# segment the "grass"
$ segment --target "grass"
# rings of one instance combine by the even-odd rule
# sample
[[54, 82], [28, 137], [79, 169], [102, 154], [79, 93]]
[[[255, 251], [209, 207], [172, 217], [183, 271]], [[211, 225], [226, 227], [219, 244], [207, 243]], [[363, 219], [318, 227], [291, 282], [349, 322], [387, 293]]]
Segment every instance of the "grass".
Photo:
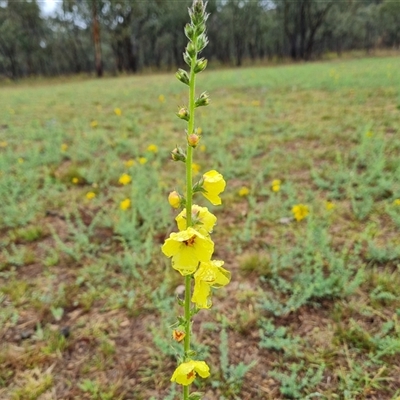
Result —
[[[212, 367], [212, 377], [198, 386], [212, 399], [398, 399], [400, 347], [400, 206], [395, 201], [400, 198], [400, 57], [390, 57], [205, 72], [199, 76], [198, 91], [209, 90], [213, 105], [200, 109], [197, 124], [205, 136], [194, 158], [202, 173], [216, 167], [228, 181], [214, 236], [218, 255], [233, 275], [232, 284], [214, 294], [213, 312], [195, 315], [195, 347]], [[177, 399], [179, 391], [169, 383], [179, 349], [170, 339], [180, 281], [159, 249], [174, 227], [174, 215], [166, 199], [169, 191], [182, 188], [184, 171], [170, 160], [170, 151], [182, 141], [182, 123], [173, 116], [186, 97], [185, 87], [168, 74], [58, 83], [51, 79], [39, 85], [19, 84], [2, 88], [0, 137], [0, 399]], [[301, 221], [294, 220], [291, 210], [295, 204], [306, 204], [311, 213]], [[133, 180], [124, 186], [118, 179], [126, 172]], [[281, 179], [280, 191], [272, 192], [271, 181]], [[130, 207], [120, 207], [128, 198]]]

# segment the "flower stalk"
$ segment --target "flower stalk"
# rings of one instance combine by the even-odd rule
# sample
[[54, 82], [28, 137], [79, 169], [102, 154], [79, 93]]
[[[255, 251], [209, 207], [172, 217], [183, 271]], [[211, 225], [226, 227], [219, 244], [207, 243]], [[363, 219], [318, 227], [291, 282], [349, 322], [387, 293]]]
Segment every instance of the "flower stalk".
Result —
[[[225, 182], [222, 175], [214, 170], [206, 172], [200, 180], [193, 185], [193, 153], [201, 138], [200, 129], [195, 130], [195, 108], [209, 104], [209, 97], [207, 92], [203, 92], [196, 100], [195, 94], [196, 84], [196, 75], [204, 70], [208, 64], [205, 58], [198, 59], [199, 54], [207, 44], [208, 40], [205, 31], [205, 23], [208, 17], [203, 0], [194, 0], [189, 12], [191, 23], [186, 25], [185, 33], [189, 40], [183, 56], [184, 60], [190, 68], [190, 72], [179, 69], [176, 75], [178, 80], [189, 86], [188, 107], [182, 106], [177, 114], [178, 118], [187, 121], [186, 140], [186, 155], [178, 145], [171, 153], [173, 161], [181, 161], [185, 163], [186, 171], [186, 188], [184, 197], [174, 190], [167, 199], [173, 208], [184, 208], [176, 218], [179, 232], [170, 234], [162, 248], [163, 253], [172, 260], [172, 267], [185, 278], [184, 315], [178, 318], [179, 330], [173, 331], [173, 338], [179, 342], [183, 339], [183, 355], [178, 366], [172, 376], [171, 381], [183, 385], [183, 400], [200, 399], [202, 394], [195, 392], [190, 394], [190, 386], [198, 374], [202, 378], [207, 378], [210, 374], [208, 365], [203, 361], [191, 359], [197, 354], [191, 349], [191, 340], [192, 316], [202, 309], [208, 309], [212, 306], [211, 296], [212, 292], [211, 288], [221, 288], [230, 282], [230, 272], [222, 268], [223, 260], [211, 260], [214, 249], [214, 243], [211, 239], [210, 235], [217, 219], [206, 207], [201, 207], [193, 203], [193, 196], [200, 193], [215, 206], [221, 204], [220, 194], [225, 188]], [[193, 281], [195, 286], [192, 292]]]

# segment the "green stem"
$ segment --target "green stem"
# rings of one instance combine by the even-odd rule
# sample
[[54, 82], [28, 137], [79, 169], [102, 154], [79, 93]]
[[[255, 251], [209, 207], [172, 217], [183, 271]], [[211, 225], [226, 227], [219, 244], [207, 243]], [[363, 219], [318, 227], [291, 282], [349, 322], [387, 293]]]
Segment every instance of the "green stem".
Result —
[[[193, 195], [192, 188], [192, 172], [193, 152], [193, 148], [187, 143], [186, 168], [186, 224], [187, 228], [192, 227], [192, 199]], [[189, 358], [191, 334], [191, 312], [190, 308], [191, 294], [191, 285], [192, 275], [185, 276], [185, 294], [184, 315], [186, 323], [185, 327], [184, 350], [184, 356], [186, 362]], [[189, 117], [187, 135], [192, 134], [194, 129], [195, 92], [195, 74], [194, 69], [197, 59], [197, 55], [192, 58], [190, 74], [189, 89]], [[183, 400], [189, 400], [190, 385], [183, 387]]]

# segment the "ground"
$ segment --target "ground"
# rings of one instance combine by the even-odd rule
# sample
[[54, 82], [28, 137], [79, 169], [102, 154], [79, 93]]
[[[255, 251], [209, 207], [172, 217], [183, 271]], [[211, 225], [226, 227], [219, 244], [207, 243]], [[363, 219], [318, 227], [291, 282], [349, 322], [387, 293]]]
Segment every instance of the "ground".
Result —
[[[217, 169], [228, 182], [219, 207], [213, 207], [199, 194], [195, 203], [208, 207], [219, 218], [213, 233], [216, 259], [222, 259], [232, 275], [231, 284], [214, 292], [212, 309], [199, 311], [194, 320], [196, 358], [206, 360], [211, 368], [211, 378], [195, 382], [205, 399], [400, 399], [400, 235], [400, 57], [396, 56], [333, 61], [309, 64], [208, 71], [198, 75], [198, 92], [209, 91], [212, 105], [198, 109], [196, 124], [203, 134], [195, 153], [196, 181], [208, 170]], [[172, 326], [182, 311], [175, 298], [181, 295], [183, 280], [160, 250], [168, 234], [176, 230], [175, 215], [166, 198], [171, 190], [183, 191], [184, 165], [170, 159], [170, 152], [177, 144], [184, 147], [184, 123], [173, 115], [187, 100], [187, 89], [170, 74], [113, 78], [50, 80], [3, 84], [0, 102], [0, 226], [0, 399], [179, 399], [180, 389], [169, 382], [181, 349], [171, 338]], [[297, 222], [293, 207], [302, 203], [309, 212]], [[125, 172], [132, 181], [119, 180]], [[272, 180], [281, 180], [274, 192]]]

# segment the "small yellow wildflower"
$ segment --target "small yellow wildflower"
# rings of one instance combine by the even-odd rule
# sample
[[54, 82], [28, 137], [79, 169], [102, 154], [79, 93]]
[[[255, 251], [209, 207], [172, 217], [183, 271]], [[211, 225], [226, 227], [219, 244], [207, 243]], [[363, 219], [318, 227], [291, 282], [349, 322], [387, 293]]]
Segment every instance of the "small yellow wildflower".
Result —
[[169, 192], [168, 201], [172, 208], [179, 208], [181, 204], [181, 197], [178, 192], [174, 191], [170, 193]]
[[309, 209], [308, 206], [302, 204], [298, 204], [292, 207], [292, 212], [296, 221], [300, 221], [304, 219], [309, 213]]
[[192, 163], [192, 170], [195, 175], [198, 174], [201, 168], [199, 164], [195, 163]]
[[256, 107], [260, 106], [260, 101], [258, 100], [253, 100], [251, 103], [252, 106]]
[[198, 127], [196, 130], [196, 134], [200, 136], [201, 136], [202, 132], [203, 132], [201, 127]]
[[68, 148], [68, 145], [65, 143], [64, 142], [61, 146], [61, 152], [66, 152]]
[[206, 151], [206, 147], [204, 144], [199, 147], [199, 148], [201, 152], [205, 152]]
[[154, 144], [150, 144], [147, 148], [147, 151], [154, 152], [152, 153], [157, 153], [158, 151], [158, 146]]
[[197, 270], [199, 262], [205, 262], [210, 261], [214, 248], [214, 244], [210, 238], [203, 235], [190, 226], [188, 229], [175, 233], [171, 233], [169, 238], [167, 239], [162, 247], [162, 252], [168, 257], [172, 257], [172, 267], [184, 276], [192, 274]]
[[86, 197], [89, 201], [90, 200], [96, 197], [96, 193], [91, 191], [86, 193]]
[[336, 206], [333, 202], [329, 201], [326, 201], [325, 203], [325, 207], [327, 211], [329, 211], [335, 208]]
[[123, 185], [125, 185], [129, 184], [132, 180], [131, 176], [125, 173], [124, 173], [120, 176], [119, 181], [119, 183]]
[[[216, 216], [209, 212], [207, 207], [203, 207], [193, 204], [192, 207], [192, 227], [201, 233], [206, 236], [207, 234], [212, 232], [214, 226], [217, 220]], [[186, 208], [175, 218], [179, 230], [182, 231], [186, 229]]]
[[120, 202], [120, 209], [124, 211], [130, 208], [131, 206], [131, 200], [128, 198], [126, 198], [126, 199]]
[[281, 182], [282, 181], [278, 179], [274, 179], [271, 184], [271, 188], [273, 192], [277, 192], [280, 191]]
[[369, 138], [373, 137], [374, 135], [375, 134], [371, 131], [367, 131], [369, 132], [366, 132], [365, 136]]
[[19, 159], [17, 160], [19, 164], [25, 163], [24, 162], [25, 160], [24, 159], [20, 157], [21, 158], [17, 158]]
[[143, 157], [140, 157], [138, 160], [138, 162], [142, 165], [146, 164], [147, 162], [147, 158]]
[[393, 205], [400, 206], [400, 198], [396, 199], [393, 201]]
[[250, 190], [246, 187], [244, 186], [240, 188], [238, 192], [239, 196], [244, 197], [248, 196], [250, 192]]
[[94, 121], [91, 121], [90, 125], [93, 129], [94, 128], [98, 127], [98, 122], [97, 120], [92, 120]]
[[209, 308], [212, 306], [211, 295], [211, 287], [218, 288], [225, 286], [230, 282], [231, 276], [230, 272], [223, 268], [224, 261], [216, 260], [215, 261], [201, 262], [199, 267], [194, 275], [195, 282], [194, 289], [191, 301], [199, 308]]
[[181, 385], [186, 386], [190, 385], [196, 377], [196, 373], [203, 378], [207, 378], [210, 374], [208, 365], [203, 361], [197, 361], [191, 360], [181, 364], [177, 367], [172, 376], [171, 382], [175, 382]]
[[160, 94], [158, 98], [159, 102], [164, 103], [165, 101], [165, 96], [162, 94]]
[[1, 141], [0, 143], [0, 147], [3, 148], [7, 147], [8, 143], [7, 141]]
[[130, 159], [126, 161], [125, 160], [124, 165], [127, 169], [128, 168], [132, 167], [135, 163], [135, 160], [131, 159]]
[[211, 170], [203, 175], [203, 189], [206, 191], [201, 193], [214, 205], [219, 205], [222, 203], [219, 194], [224, 191], [226, 184], [225, 180], [224, 180], [222, 175], [215, 170]]
[[115, 107], [114, 112], [117, 116], [121, 116], [122, 114], [122, 110], [120, 108], [116, 108]]
[[73, 177], [71, 181], [72, 181], [73, 184], [78, 184], [79, 182], [79, 178], [75, 177]]

